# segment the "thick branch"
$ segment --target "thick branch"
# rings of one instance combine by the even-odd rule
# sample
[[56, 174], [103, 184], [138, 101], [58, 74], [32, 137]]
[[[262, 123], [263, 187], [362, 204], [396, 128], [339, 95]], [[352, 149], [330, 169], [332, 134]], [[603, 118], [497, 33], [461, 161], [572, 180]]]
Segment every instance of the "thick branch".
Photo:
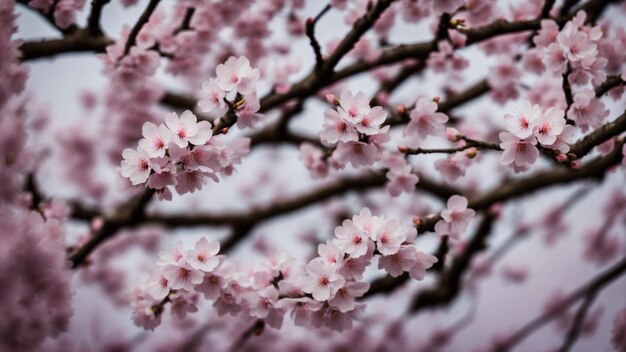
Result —
[[130, 32], [124, 49], [124, 56], [128, 54], [131, 48], [135, 45], [137, 36], [143, 27], [149, 20], [152, 14], [156, 8], [160, 1], [161, 0], [150, 0], [150, 2], [133, 27]]

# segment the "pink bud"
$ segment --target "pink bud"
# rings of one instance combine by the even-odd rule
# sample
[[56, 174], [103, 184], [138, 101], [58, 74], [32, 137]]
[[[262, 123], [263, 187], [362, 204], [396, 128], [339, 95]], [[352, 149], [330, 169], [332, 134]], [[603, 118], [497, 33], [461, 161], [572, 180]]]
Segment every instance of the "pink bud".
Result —
[[399, 114], [405, 114], [406, 112], [406, 107], [403, 105], [398, 105], [395, 110]]
[[502, 212], [502, 204], [500, 203], [496, 203], [492, 205], [491, 205], [489, 209], [490, 214], [495, 217], [500, 217], [500, 216]]
[[387, 105], [388, 103], [388, 93], [383, 91], [384, 92], [380, 92], [376, 97], [376, 101], [377, 100], [379, 105]]
[[470, 147], [472, 148], [467, 149], [465, 153], [465, 154], [467, 158], [472, 159], [477, 155], [477, 149], [474, 147]]
[[582, 166], [582, 164], [579, 160], [575, 160], [570, 163], [570, 167], [575, 170], [580, 170]]
[[408, 150], [409, 149], [405, 146], [398, 146], [397, 148], [400, 153], [406, 153]]
[[447, 127], [449, 128], [446, 128], [446, 133], [447, 139], [451, 142], [456, 142], [460, 140], [461, 135], [457, 129], [451, 127]]
[[104, 219], [100, 216], [96, 217], [94, 217], [91, 221], [91, 227], [92, 231], [99, 231], [102, 227], [104, 223]]
[[328, 104], [336, 106], [340, 105], [340, 102], [337, 96], [335, 96], [335, 95], [330, 93], [325, 95], [325, 98], [328, 103]]
[[562, 153], [560, 154], [558, 154], [555, 159], [560, 163], [563, 163], [567, 161], [568, 159], [567, 155]]

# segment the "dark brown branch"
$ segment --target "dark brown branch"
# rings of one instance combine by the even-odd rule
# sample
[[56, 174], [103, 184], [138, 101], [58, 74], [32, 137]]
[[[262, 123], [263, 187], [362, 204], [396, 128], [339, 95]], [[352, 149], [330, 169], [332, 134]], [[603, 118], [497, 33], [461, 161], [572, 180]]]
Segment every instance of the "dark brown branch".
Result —
[[453, 148], [445, 148], [429, 149], [423, 148], [407, 149], [404, 153], [408, 155], [429, 154], [437, 153], [452, 154], [459, 152], [464, 151], [471, 148], [475, 148], [481, 150], [487, 149], [488, 150], [495, 150], [500, 151], [502, 150], [498, 144], [484, 142], [482, 141], [468, 140], [464, 146]]
[[72, 264], [72, 268], [75, 268], [86, 260], [87, 256], [99, 245], [110, 237], [114, 235], [124, 227], [130, 227], [138, 225], [143, 221], [145, 209], [155, 192], [151, 189], [149, 189], [133, 199], [120, 209], [114, 217], [105, 221], [100, 229], [81, 247], [74, 253], [70, 255], [69, 259]]
[[100, 21], [102, 13], [104, 6], [108, 4], [111, 0], [91, 0], [91, 8], [89, 16], [87, 22], [87, 28], [91, 36], [97, 37], [102, 36], [103, 33], [100, 25]]
[[428, 290], [421, 291], [414, 299], [410, 309], [412, 313], [427, 307], [433, 307], [451, 302], [457, 296], [461, 289], [461, 282], [463, 274], [469, 269], [471, 261], [475, 253], [486, 249], [486, 240], [491, 231], [495, 217], [489, 213], [486, 213], [463, 253], [455, 258], [450, 268], [443, 273], [439, 280], [437, 286]]
[[618, 136], [626, 131], [626, 111], [622, 115], [612, 122], [608, 123], [601, 127], [595, 130], [591, 133], [575, 143], [570, 149], [570, 153], [574, 154], [577, 158], [581, 158], [586, 155], [595, 147], [605, 142], [614, 137]]
[[265, 324], [263, 320], [259, 319], [254, 322], [240, 337], [235, 343], [231, 349], [231, 352], [241, 351], [251, 337], [255, 335], [257, 336], [262, 334], [264, 330]]
[[305, 35], [309, 38], [310, 44], [313, 49], [315, 56], [316, 62], [315, 66], [315, 70], [320, 71], [324, 63], [323, 54], [322, 56], [321, 48], [319, 43], [315, 37], [315, 26], [324, 14], [330, 10], [331, 6], [330, 4], [325, 6], [315, 18], [310, 18], [306, 21], [305, 30]]
[[562, 352], [566, 352], [570, 350], [574, 345], [578, 338], [583, 326], [586, 317], [594, 301], [597, 296], [597, 290], [591, 290], [587, 295], [578, 310], [574, 318], [574, 320], [559, 351]]
[[597, 99], [598, 98], [605, 94], [612, 89], [618, 86], [626, 84], [626, 82], [618, 75], [614, 75], [612, 76], [608, 76], [605, 82], [603, 83], [595, 89], [596, 95]]
[[613, 281], [618, 278], [626, 272], [626, 258], [622, 258], [619, 262], [614, 265], [574, 291], [564, 298], [558, 305], [529, 322], [503, 342], [496, 347], [495, 351], [501, 352], [510, 350], [522, 341], [532, 333], [553, 319], [557, 315], [588, 294], [593, 291], [598, 292]]
[[104, 52], [106, 47], [114, 42], [110, 39], [102, 36], [93, 37], [85, 30], [77, 30], [61, 39], [52, 39], [27, 42], [23, 43], [20, 47], [22, 61], [26, 61], [41, 58], [52, 57], [58, 54], [69, 52]]
[[149, 20], [152, 14], [158, 5], [161, 0], [150, 0], [150, 1], [144, 11], [141, 15], [138, 20], [133, 27], [130, 32], [125, 45], [124, 50], [123, 57], [129, 54], [131, 48], [135, 45], [137, 36], [143, 27]]
[[438, 105], [438, 111], [446, 113], [457, 107], [475, 99], [487, 93], [490, 89], [486, 79], [480, 81], [461, 92], [448, 96], [446, 100]]
[[174, 36], [175, 35], [183, 31], [191, 29], [190, 25], [191, 21], [192, 18], [195, 12], [195, 8], [193, 7], [189, 7], [185, 12], [183, 19], [181, 23], [173, 32]]

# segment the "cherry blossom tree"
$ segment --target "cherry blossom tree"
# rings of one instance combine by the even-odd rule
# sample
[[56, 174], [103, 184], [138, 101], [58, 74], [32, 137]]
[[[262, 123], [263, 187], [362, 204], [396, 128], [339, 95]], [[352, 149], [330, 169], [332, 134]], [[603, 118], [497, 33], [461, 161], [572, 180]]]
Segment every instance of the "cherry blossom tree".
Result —
[[614, 0], [439, 0], [244, 0], [240, 1], [156, 0], [1, 0], [0, 5], [0, 274], [0, 350], [23, 351], [154, 351], [356, 350], [361, 351], [480, 351], [605, 350], [626, 351], [626, 173], [626, 1]]

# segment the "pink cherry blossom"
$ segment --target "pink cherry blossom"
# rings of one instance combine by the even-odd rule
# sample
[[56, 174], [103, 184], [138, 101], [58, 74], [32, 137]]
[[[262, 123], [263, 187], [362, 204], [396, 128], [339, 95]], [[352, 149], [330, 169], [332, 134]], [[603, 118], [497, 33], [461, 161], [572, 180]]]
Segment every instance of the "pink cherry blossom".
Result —
[[161, 272], [157, 272], [152, 275], [150, 280], [146, 288], [146, 290], [154, 299], [159, 300], [163, 299], [168, 295], [170, 291], [169, 282], [165, 276]]
[[507, 132], [501, 132], [499, 135], [501, 142], [500, 146], [504, 151], [501, 156], [501, 163], [504, 165], [511, 165], [522, 170], [528, 169], [537, 159], [539, 155], [539, 152], [535, 146], [536, 140], [534, 136], [532, 136], [522, 139], [511, 133]]
[[373, 145], [361, 142], [349, 141], [351, 142], [339, 142], [337, 148], [333, 154], [338, 162], [343, 165], [350, 163], [355, 168], [362, 166], [368, 166], [373, 164], [378, 159], [379, 155], [378, 149]]
[[235, 90], [239, 93], [245, 95], [253, 92], [255, 87], [256, 82], [259, 78], [260, 74], [259, 70], [250, 66], [250, 62], [247, 58], [242, 56], [237, 58], [232, 56], [227, 59], [225, 63], [218, 65], [216, 69], [217, 81], [217, 86], [221, 89], [227, 92]]
[[395, 277], [400, 276], [403, 272], [411, 270], [416, 264], [417, 258], [415, 254], [416, 250], [414, 246], [401, 246], [400, 250], [394, 254], [380, 257], [378, 263], [378, 268], [386, 270], [390, 276]]
[[221, 290], [225, 288], [228, 284], [227, 280], [222, 276], [217, 273], [214, 272], [210, 273], [206, 273], [204, 274], [202, 282], [196, 285], [194, 288], [195, 291], [203, 294], [205, 299], [212, 300], [216, 300], [220, 296]]
[[[438, 258], [434, 256], [427, 253], [422, 252], [415, 250], [415, 259], [416, 257], [415, 265], [410, 269], [408, 271], [411, 278], [418, 281], [424, 279], [427, 269], [431, 268], [434, 264], [438, 262]], [[411, 248], [416, 248], [414, 247], [408, 247]]]
[[[361, 122], [364, 117], [370, 113], [370, 109], [369, 100], [364, 93], [360, 91], [353, 95], [351, 91], [345, 90], [340, 97], [340, 105], [338, 108], [339, 116], [346, 121], [355, 125]], [[375, 115], [379, 117], [380, 112]]]
[[621, 310], [617, 312], [613, 321], [612, 333], [611, 342], [615, 351], [623, 351], [626, 347], [626, 308], [622, 308]]
[[146, 151], [151, 158], [160, 158], [165, 156], [165, 152], [170, 141], [171, 132], [166, 126], [162, 124], [157, 127], [156, 125], [150, 122], [145, 122], [142, 128], [142, 134], [144, 138], [138, 142], [140, 148]]
[[304, 292], [311, 293], [314, 299], [318, 301], [324, 301], [329, 299], [336, 293], [338, 289], [342, 287], [345, 281], [343, 277], [338, 275], [335, 268], [333, 266], [324, 264], [320, 261], [313, 261], [306, 266], [307, 276], [302, 281], [302, 288]]
[[445, 128], [444, 124], [448, 121], [448, 116], [440, 112], [436, 112], [438, 108], [437, 103], [425, 98], [420, 98], [416, 103], [415, 108], [411, 111], [410, 116], [411, 119], [404, 132], [405, 135], [417, 135], [419, 138], [424, 139], [429, 136], [444, 136]]
[[306, 297], [300, 298], [288, 298], [282, 299], [278, 302], [277, 306], [287, 310], [291, 310], [290, 316], [291, 316], [296, 326], [310, 326], [313, 313], [319, 310], [322, 306], [322, 302], [317, 301]]
[[216, 109], [221, 113], [225, 112], [226, 107], [225, 96], [225, 92], [219, 87], [216, 79], [211, 79], [202, 83], [200, 94], [200, 99], [198, 102], [198, 106], [205, 112], [210, 112]]
[[302, 143], [300, 146], [300, 154], [299, 159], [303, 162], [305, 166], [310, 172], [312, 178], [323, 178], [327, 176], [329, 171], [329, 167], [324, 157], [324, 152], [318, 148], [309, 143]]
[[[400, 245], [406, 240], [407, 236], [404, 229], [402, 229], [398, 221], [392, 219], [386, 221], [382, 226], [377, 229], [376, 238], [376, 249], [383, 255], [391, 255], [397, 253], [400, 248]], [[415, 228], [411, 228], [411, 230], [415, 230]]]
[[389, 194], [393, 197], [399, 196], [402, 192], [409, 193], [413, 192], [415, 189], [415, 187], [419, 180], [419, 178], [416, 174], [412, 173], [412, 169], [410, 165], [406, 165], [405, 167], [399, 170], [391, 170], [385, 175], [389, 181], [386, 185], [386, 189]]
[[159, 259], [157, 262], [158, 266], [176, 265], [182, 264], [185, 259], [185, 252], [183, 246], [183, 242], [179, 240], [174, 246], [165, 251], [159, 253]]
[[121, 175], [130, 179], [131, 183], [134, 185], [145, 183], [150, 175], [151, 167], [150, 156], [142, 147], [135, 150], [128, 148], [121, 153], [124, 160], [121, 161]]
[[182, 148], [186, 147], [190, 143], [197, 145], [204, 145], [212, 135], [212, 132], [210, 123], [206, 121], [197, 122], [197, 117], [190, 111], [188, 110], [183, 112], [180, 118], [173, 112], [165, 116], [166, 125], [172, 133], [172, 141], [178, 146]]
[[537, 105], [531, 105], [530, 101], [524, 100], [518, 110], [515, 114], [505, 114], [504, 119], [507, 129], [510, 132], [521, 139], [531, 136], [536, 125], [542, 116], [541, 108]]
[[196, 242], [194, 251], [187, 251], [186, 257], [189, 264], [193, 269], [200, 270], [206, 273], [211, 272], [219, 263], [219, 259], [215, 256], [219, 252], [220, 244], [216, 241], [209, 242], [206, 238], [202, 238]]
[[321, 141], [326, 145], [332, 145], [340, 141], [343, 142], [358, 141], [358, 135], [356, 129], [343, 119], [337, 111], [332, 109], [327, 109], [324, 114], [324, 123], [322, 132], [320, 134]]
[[335, 293], [334, 297], [329, 300], [329, 304], [334, 307], [336, 307], [343, 313], [351, 311], [356, 307], [355, 298], [361, 297], [366, 292], [369, 290], [370, 284], [363, 282], [351, 282], [347, 283]]
[[561, 134], [565, 125], [564, 111], [553, 107], [551, 107], [541, 115], [540, 118], [535, 121], [534, 134], [540, 144], [547, 145], [547, 146], [555, 143], [557, 136]]
[[357, 258], [366, 254], [368, 249], [369, 236], [358, 228], [352, 220], [343, 220], [342, 226], [335, 228], [335, 234], [336, 238], [333, 243], [339, 248], [352, 257]]
[[592, 128], [599, 128], [605, 121], [609, 114], [609, 110], [605, 108], [605, 105], [598, 99], [596, 99], [594, 90], [590, 89], [584, 89], [574, 95], [574, 101], [567, 113], [568, 117], [574, 120], [583, 133]]
[[440, 159], [435, 162], [435, 168], [441, 175], [445, 181], [449, 183], [453, 183], [461, 177], [465, 176], [467, 166], [470, 164], [470, 159], [466, 157], [463, 153], [456, 153], [443, 159]]
[[184, 263], [177, 265], [168, 265], [164, 267], [163, 272], [163, 276], [167, 279], [170, 284], [171, 289], [177, 290], [182, 289], [189, 291], [193, 291], [195, 285], [200, 284], [203, 280], [203, 274], [199, 271]]
[[464, 233], [475, 214], [475, 210], [467, 208], [468, 204], [468, 200], [464, 197], [457, 195], [453, 195], [448, 199], [447, 208], [442, 211], [441, 214], [442, 219], [437, 222], [435, 226], [435, 232], [441, 236], [448, 235], [454, 239], [458, 239], [460, 234]]

